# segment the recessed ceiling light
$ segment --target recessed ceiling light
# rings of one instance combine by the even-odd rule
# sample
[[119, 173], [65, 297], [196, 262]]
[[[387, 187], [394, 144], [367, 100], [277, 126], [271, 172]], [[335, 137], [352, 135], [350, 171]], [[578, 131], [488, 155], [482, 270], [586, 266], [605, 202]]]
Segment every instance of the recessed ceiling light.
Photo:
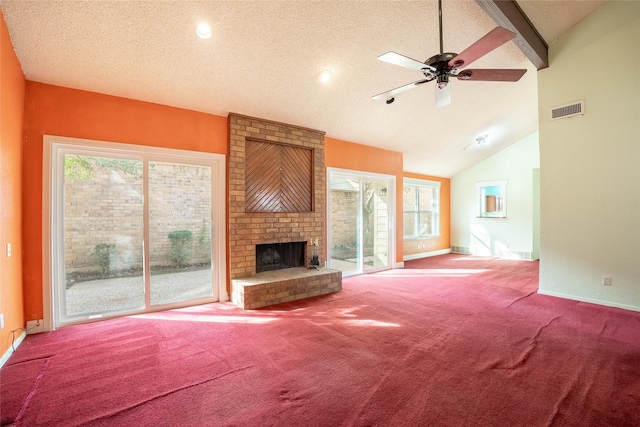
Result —
[[209, 39], [212, 35], [210, 26], [205, 23], [201, 23], [197, 26], [196, 30], [196, 34], [202, 39]]
[[326, 84], [327, 83], [331, 80], [332, 76], [332, 72], [328, 70], [323, 70], [318, 76], [318, 80], [321, 82]]

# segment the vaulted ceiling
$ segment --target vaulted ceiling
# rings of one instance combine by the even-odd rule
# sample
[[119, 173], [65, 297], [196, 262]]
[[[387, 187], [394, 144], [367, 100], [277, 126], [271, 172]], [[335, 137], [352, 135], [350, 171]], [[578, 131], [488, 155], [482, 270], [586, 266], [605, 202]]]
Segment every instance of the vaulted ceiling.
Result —
[[[0, 4], [25, 76], [29, 80], [175, 106], [224, 116], [232, 112], [323, 130], [327, 136], [404, 153], [404, 170], [449, 178], [537, 130], [538, 120], [536, 68], [514, 41], [505, 44], [473, 63], [473, 68], [524, 68], [528, 71], [517, 83], [451, 80], [452, 104], [438, 109], [434, 105], [434, 81], [397, 95], [392, 104], [370, 99], [373, 95], [421, 79], [422, 73], [375, 59], [389, 50], [423, 61], [439, 52], [437, 0], [399, 1], [46, 1], [2, 0]], [[461, 52], [497, 25], [481, 5], [485, 0], [443, 0], [444, 52]], [[606, 1], [547, 1], [517, 0], [517, 4], [548, 45]], [[204, 40], [196, 36], [195, 27], [202, 22], [210, 24], [212, 37]], [[317, 79], [322, 70], [331, 70], [332, 78], [326, 85]], [[486, 134], [491, 144], [478, 147], [474, 140]]]

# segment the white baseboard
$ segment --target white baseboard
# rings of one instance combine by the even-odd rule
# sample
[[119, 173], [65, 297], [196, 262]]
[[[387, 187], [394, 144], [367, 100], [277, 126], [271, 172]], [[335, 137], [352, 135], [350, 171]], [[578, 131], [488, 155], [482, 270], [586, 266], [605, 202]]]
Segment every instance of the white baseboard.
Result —
[[580, 297], [578, 296], [560, 293], [542, 290], [538, 290], [539, 294], [571, 300], [588, 303], [604, 306], [619, 308], [632, 311], [640, 312], [640, 307], [623, 304], [595, 299]]
[[402, 260], [406, 261], [418, 259], [435, 256], [451, 253], [451, 249], [449, 247], [448, 249], [426, 252], [408, 255], [404, 256]]
[[15, 348], [17, 348], [24, 339], [26, 337], [26, 333], [24, 330], [13, 343], [13, 345], [9, 347], [0, 360], [0, 368], [3, 366], [12, 354], [13, 353]]
[[403, 269], [404, 267], [404, 262], [395, 262], [394, 266], [392, 267], [395, 269]]

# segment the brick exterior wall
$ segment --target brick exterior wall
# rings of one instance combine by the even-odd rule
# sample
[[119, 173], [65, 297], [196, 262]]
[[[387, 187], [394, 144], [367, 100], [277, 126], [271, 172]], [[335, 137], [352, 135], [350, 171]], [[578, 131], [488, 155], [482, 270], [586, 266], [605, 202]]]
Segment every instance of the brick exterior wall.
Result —
[[[65, 259], [66, 273], [86, 273], [101, 272], [100, 267], [92, 254], [96, 245], [102, 243], [115, 244], [115, 252], [111, 258], [111, 272], [117, 272], [132, 269], [142, 269], [143, 212], [142, 177], [106, 168], [95, 167], [91, 179], [65, 179], [65, 202], [64, 207], [65, 223]], [[210, 212], [211, 176], [209, 167], [171, 164], [154, 162], [149, 172], [149, 195], [150, 203], [149, 222], [151, 247], [150, 254], [151, 267], [171, 265], [170, 253], [171, 243], [167, 236], [171, 231], [187, 229], [193, 233], [192, 255], [187, 264], [207, 263], [210, 259]]]
[[[325, 220], [326, 192], [324, 158], [324, 132], [309, 129], [231, 113], [229, 117], [229, 128], [230, 148], [228, 165], [229, 169], [229, 213], [228, 217], [229, 225], [228, 233], [229, 243], [229, 279], [253, 276], [256, 272], [255, 257], [255, 248], [257, 244], [318, 240], [321, 265], [324, 265], [325, 241], [326, 228]], [[274, 142], [312, 148], [314, 155], [314, 199], [312, 212], [252, 213], [245, 212], [245, 144], [247, 139], [265, 142]]]

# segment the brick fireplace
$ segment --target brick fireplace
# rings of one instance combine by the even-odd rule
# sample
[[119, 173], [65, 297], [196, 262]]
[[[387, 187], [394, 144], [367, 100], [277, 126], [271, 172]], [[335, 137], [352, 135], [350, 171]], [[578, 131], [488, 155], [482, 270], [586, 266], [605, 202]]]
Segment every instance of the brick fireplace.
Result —
[[[228, 167], [229, 183], [229, 272], [232, 301], [244, 308], [253, 308], [341, 290], [341, 273], [338, 281], [334, 270], [323, 269], [310, 271], [303, 267], [275, 272], [257, 273], [256, 260], [256, 245], [318, 241], [314, 252], [320, 255], [320, 266], [324, 265], [326, 225], [326, 189], [324, 158], [324, 132], [231, 113], [229, 117], [229, 129], [230, 147]], [[247, 147], [250, 143], [252, 147], [263, 145], [268, 148], [272, 145], [290, 149], [301, 148], [310, 155], [310, 209], [300, 211], [273, 210], [268, 212], [248, 211], [250, 207], [247, 172]], [[252, 301], [247, 301], [250, 286], [254, 287], [266, 283], [265, 287], [279, 289], [269, 298], [263, 289], [251, 296]], [[303, 284], [309, 282], [309, 289]], [[279, 283], [280, 287], [273, 285]]]

